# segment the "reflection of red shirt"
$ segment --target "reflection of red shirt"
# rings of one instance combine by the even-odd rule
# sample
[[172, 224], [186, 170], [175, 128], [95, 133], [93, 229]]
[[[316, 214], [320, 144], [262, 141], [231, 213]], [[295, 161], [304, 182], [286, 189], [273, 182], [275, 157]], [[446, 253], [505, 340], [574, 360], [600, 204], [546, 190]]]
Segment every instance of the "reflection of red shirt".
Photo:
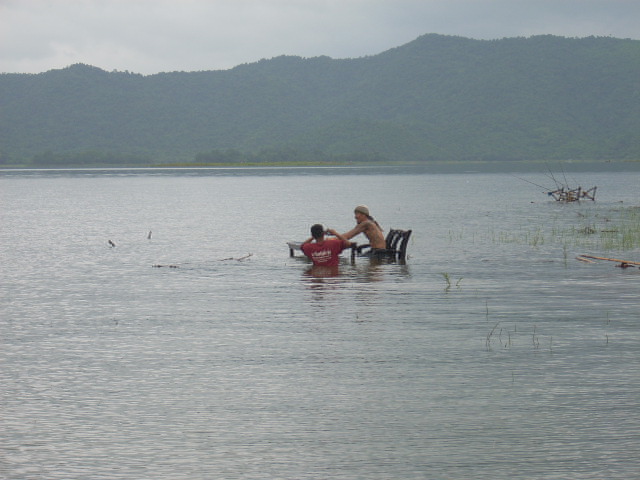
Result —
[[308, 257], [312, 259], [314, 265], [331, 266], [337, 266], [339, 263], [339, 254], [348, 246], [348, 242], [335, 238], [331, 239], [326, 239], [321, 243], [314, 243], [312, 242], [304, 244], [301, 247], [302, 252]]

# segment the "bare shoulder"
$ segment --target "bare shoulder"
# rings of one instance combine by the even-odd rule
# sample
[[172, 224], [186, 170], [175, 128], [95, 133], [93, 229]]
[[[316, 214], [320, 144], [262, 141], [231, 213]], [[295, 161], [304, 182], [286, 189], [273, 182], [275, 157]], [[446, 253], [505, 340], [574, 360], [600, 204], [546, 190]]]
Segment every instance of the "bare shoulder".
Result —
[[351, 232], [355, 232], [358, 233], [366, 231], [369, 227], [368, 224], [371, 222], [368, 220], [357, 224], [356, 225], [352, 230]]
[[359, 225], [361, 225], [363, 230], [378, 229], [378, 228], [374, 221], [370, 220], [366, 220]]

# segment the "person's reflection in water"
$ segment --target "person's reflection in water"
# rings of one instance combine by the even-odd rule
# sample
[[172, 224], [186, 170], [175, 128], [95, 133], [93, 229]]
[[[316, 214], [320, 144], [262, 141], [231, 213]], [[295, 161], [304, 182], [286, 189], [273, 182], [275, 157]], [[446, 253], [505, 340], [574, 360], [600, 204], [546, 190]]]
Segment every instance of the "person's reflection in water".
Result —
[[343, 296], [335, 294], [339, 292], [345, 292], [357, 301], [368, 308], [373, 308], [380, 297], [389, 284], [397, 282], [410, 277], [409, 267], [405, 264], [393, 261], [387, 258], [368, 257], [370, 258], [361, 258], [357, 264], [348, 263], [341, 261], [339, 265], [329, 266], [314, 265], [303, 271], [302, 280], [305, 287], [311, 294], [311, 299], [313, 303], [323, 307], [339, 300]]
[[[316, 266], [314, 265], [304, 271], [302, 278], [306, 288], [312, 293], [312, 302], [324, 305], [325, 297], [329, 292], [342, 288], [344, 281], [338, 266], [326, 267], [328, 266]], [[329, 298], [334, 296], [329, 294]]]
[[338, 265], [332, 266], [321, 266], [315, 265], [305, 271], [305, 276], [311, 278], [320, 278], [318, 279], [327, 278], [335, 278], [340, 276], [340, 271]]
[[364, 283], [370, 283], [384, 281], [384, 268], [382, 262], [374, 256], [369, 259], [364, 259], [358, 266], [356, 270], [357, 272], [357, 280]]

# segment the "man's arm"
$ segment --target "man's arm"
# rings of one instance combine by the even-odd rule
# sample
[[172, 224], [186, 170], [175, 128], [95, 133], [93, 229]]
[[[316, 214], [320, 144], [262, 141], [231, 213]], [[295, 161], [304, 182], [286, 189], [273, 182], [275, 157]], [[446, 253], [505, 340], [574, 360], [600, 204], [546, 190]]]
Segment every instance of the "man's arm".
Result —
[[353, 242], [349, 242], [348, 239], [349, 237], [346, 236], [346, 234], [341, 234], [335, 230], [333, 229], [329, 229], [325, 232], [327, 233], [334, 236], [340, 240], [347, 246], [351, 246]]
[[346, 239], [350, 239], [366, 230], [366, 226], [364, 221], [363, 223], [358, 224], [351, 230], [347, 232], [342, 234], [342, 236]]

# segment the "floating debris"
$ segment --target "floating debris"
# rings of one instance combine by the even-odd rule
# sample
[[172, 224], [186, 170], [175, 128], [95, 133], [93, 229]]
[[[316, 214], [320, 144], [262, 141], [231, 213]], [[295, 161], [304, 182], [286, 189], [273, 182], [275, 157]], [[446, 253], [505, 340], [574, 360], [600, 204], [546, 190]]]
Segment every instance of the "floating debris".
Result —
[[595, 201], [595, 197], [597, 188], [596, 186], [584, 190], [580, 185], [576, 188], [570, 188], [563, 170], [562, 172], [564, 180], [564, 184], [558, 181], [549, 169], [550, 177], [554, 182], [557, 189], [547, 192], [547, 195], [552, 197], [559, 202], [575, 202], [584, 199]]
[[568, 188], [568, 186], [564, 185], [555, 190], [547, 192], [547, 195], [552, 196], [556, 201], [563, 202], [574, 202], [583, 199], [587, 199], [595, 201], [595, 198], [597, 187], [595, 186], [588, 189], [582, 189], [582, 187], [578, 187], [573, 189]]
[[108, 240], [108, 243], [112, 248], [116, 246], [116, 245], [112, 240]]
[[171, 268], [175, 269], [179, 268], [179, 266], [174, 264], [165, 265], [159, 264], [155, 264], [151, 266], [154, 268]]
[[595, 201], [597, 186], [585, 189], [580, 186], [573, 188], [570, 187], [563, 172], [564, 182], [559, 182], [550, 170], [549, 178], [555, 183], [555, 189], [548, 188], [520, 177], [513, 175], [514, 177], [543, 189], [544, 193], [553, 198], [559, 202], [575, 202], [584, 199]]
[[241, 257], [236, 258], [232, 257], [221, 259], [218, 261], [227, 261], [231, 260], [242, 261], [254, 255], [251, 253], [250, 253], [246, 255]]
[[587, 255], [582, 254], [577, 256], [576, 259], [587, 263], [597, 263], [592, 260], [598, 260], [609, 261], [618, 263], [620, 264], [615, 266], [622, 268], [627, 268], [635, 266], [640, 266], [640, 262], [631, 261], [612, 258], [603, 257]]

